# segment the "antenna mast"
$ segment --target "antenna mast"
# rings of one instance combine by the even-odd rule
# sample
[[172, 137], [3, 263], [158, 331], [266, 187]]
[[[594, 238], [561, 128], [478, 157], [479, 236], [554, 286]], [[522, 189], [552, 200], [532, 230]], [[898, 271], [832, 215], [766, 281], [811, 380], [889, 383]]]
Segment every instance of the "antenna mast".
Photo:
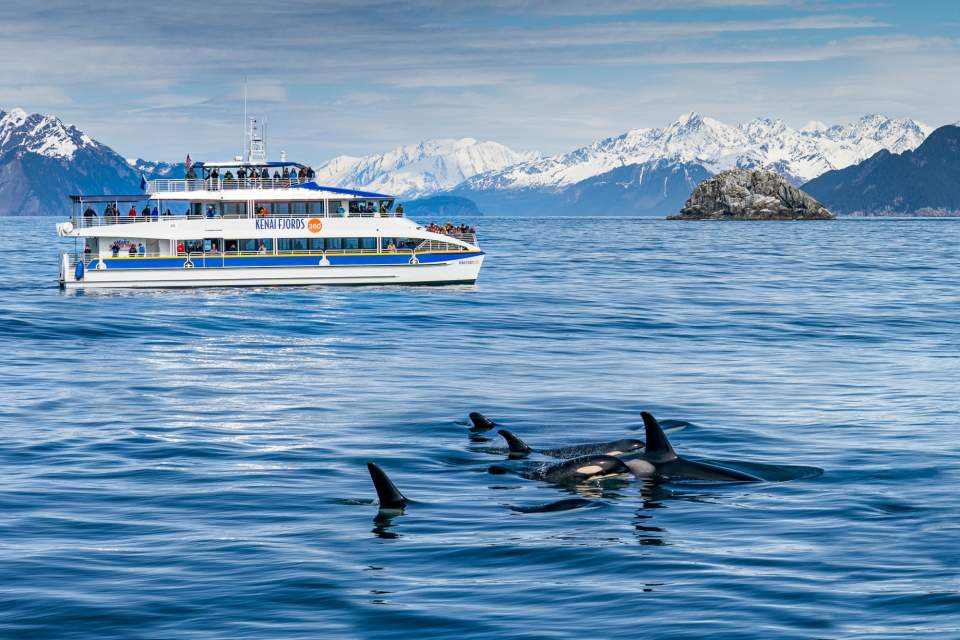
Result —
[[241, 159], [248, 156], [246, 129], [247, 125], [247, 77], [244, 75], [243, 96], [243, 119], [241, 131], [242, 131], [242, 136]]

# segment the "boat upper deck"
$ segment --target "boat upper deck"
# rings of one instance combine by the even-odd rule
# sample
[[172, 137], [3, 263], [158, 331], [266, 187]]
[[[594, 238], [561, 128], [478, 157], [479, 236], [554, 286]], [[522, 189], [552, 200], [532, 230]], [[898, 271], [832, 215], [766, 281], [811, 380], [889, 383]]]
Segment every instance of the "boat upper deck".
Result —
[[[214, 192], [229, 198], [232, 193], [246, 197], [252, 191], [268, 191], [271, 197], [279, 197], [319, 199], [326, 197], [334, 197], [350, 199], [363, 199], [394, 200], [395, 196], [374, 192], [336, 187], [318, 184], [312, 180], [301, 180], [297, 177], [246, 177], [242, 178], [230, 177], [210, 177], [189, 179], [155, 179], [147, 182], [146, 189], [151, 198], [175, 199], [179, 194], [188, 199], [195, 197], [198, 192]], [[242, 194], [236, 192], [247, 192]]]

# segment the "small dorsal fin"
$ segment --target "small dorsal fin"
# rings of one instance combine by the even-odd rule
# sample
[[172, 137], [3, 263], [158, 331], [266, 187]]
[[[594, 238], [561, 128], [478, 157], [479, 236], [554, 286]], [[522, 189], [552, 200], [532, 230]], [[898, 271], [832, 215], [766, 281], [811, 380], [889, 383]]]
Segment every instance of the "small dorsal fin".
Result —
[[378, 496], [380, 509], [395, 510], [403, 509], [407, 503], [405, 498], [383, 469], [378, 464], [371, 462], [366, 463]]
[[511, 454], [520, 455], [528, 455], [532, 450], [525, 442], [508, 430], [502, 429], [498, 431], [498, 432], [506, 441]]
[[640, 412], [645, 426], [646, 446], [645, 457], [652, 460], [669, 460], [677, 457], [673, 448], [663, 431], [659, 423], [653, 415], [647, 412]]
[[475, 431], [482, 431], [487, 430], [495, 426], [497, 424], [479, 412], [470, 412], [469, 417], [472, 424], [471, 429]]

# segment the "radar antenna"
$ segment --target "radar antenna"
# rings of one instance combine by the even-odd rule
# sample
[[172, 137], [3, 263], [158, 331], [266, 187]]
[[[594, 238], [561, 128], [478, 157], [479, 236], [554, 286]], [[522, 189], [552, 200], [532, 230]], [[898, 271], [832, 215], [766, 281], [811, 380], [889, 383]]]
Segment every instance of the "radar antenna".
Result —
[[246, 161], [252, 163], [265, 163], [267, 160], [267, 155], [265, 138], [266, 134], [266, 124], [265, 119], [257, 116], [249, 116], [247, 120], [247, 138]]

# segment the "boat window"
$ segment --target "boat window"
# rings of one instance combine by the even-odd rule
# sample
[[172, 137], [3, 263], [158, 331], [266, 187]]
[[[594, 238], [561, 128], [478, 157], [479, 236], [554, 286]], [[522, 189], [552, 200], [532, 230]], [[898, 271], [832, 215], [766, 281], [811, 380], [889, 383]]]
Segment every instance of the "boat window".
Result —
[[203, 241], [200, 239], [187, 239], [178, 241], [177, 245], [178, 249], [178, 253], [180, 253], [179, 248], [182, 243], [183, 246], [183, 252], [188, 253], [201, 253], [203, 249]]
[[343, 248], [348, 250], [355, 249], [359, 249], [359, 238], [343, 238]]
[[367, 238], [360, 238], [360, 248], [370, 250], [375, 250], [377, 247], [376, 242], [376, 238], [371, 237]]
[[222, 204], [224, 217], [236, 217], [241, 218], [247, 216], [247, 204], [244, 202], [224, 202]]
[[321, 250], [325, 250], [325, 239], [321, 238], [310, 238], [309, 241], [309, 249], [314, 251]]
[[284, 202], [273, 202], [270, 210], [272, 214], [277, 215], [289, 215], [290, 211], [290, 203]]
[[325, 250], [339, 250], [343, 248], [342, 238], [326, 238], [325, 241]]
[[421, 243], [423, 239], [415, 238], [390, 238], [384, 237], [382, 240], [382, 246], [385, 250], [389, 245], [391, 241], [393, 242], [395, 247], [399, 250], [411, 250]]
[[329, 210], [332, 215], [344, 215], [339, 211], [343, 206], [343, 201], [337, 200], [330, 200], [329, 203]]
[[305, 251], [308, 249], [307, 244], [308, 239], [304, 238], [292, 238], [292, 250], [297, 251]]
[[294, 202], [290, 203], [291, 211], [293, 215], [305, 216], [308, 212], [307, 211], [307, 202]]
[[324, 214], [324, 205], [323, 201], [307, 202], [307, 214], [311, 215], [316, 214]]
[[263, 238], [261, 239], [244, 239], [239, 241], [240, 250], [244, 252], [251, 252], [249, 253], [260, 252], [261, 245], [265, 251], [272, 253], [273, 249], [273, 238]]

